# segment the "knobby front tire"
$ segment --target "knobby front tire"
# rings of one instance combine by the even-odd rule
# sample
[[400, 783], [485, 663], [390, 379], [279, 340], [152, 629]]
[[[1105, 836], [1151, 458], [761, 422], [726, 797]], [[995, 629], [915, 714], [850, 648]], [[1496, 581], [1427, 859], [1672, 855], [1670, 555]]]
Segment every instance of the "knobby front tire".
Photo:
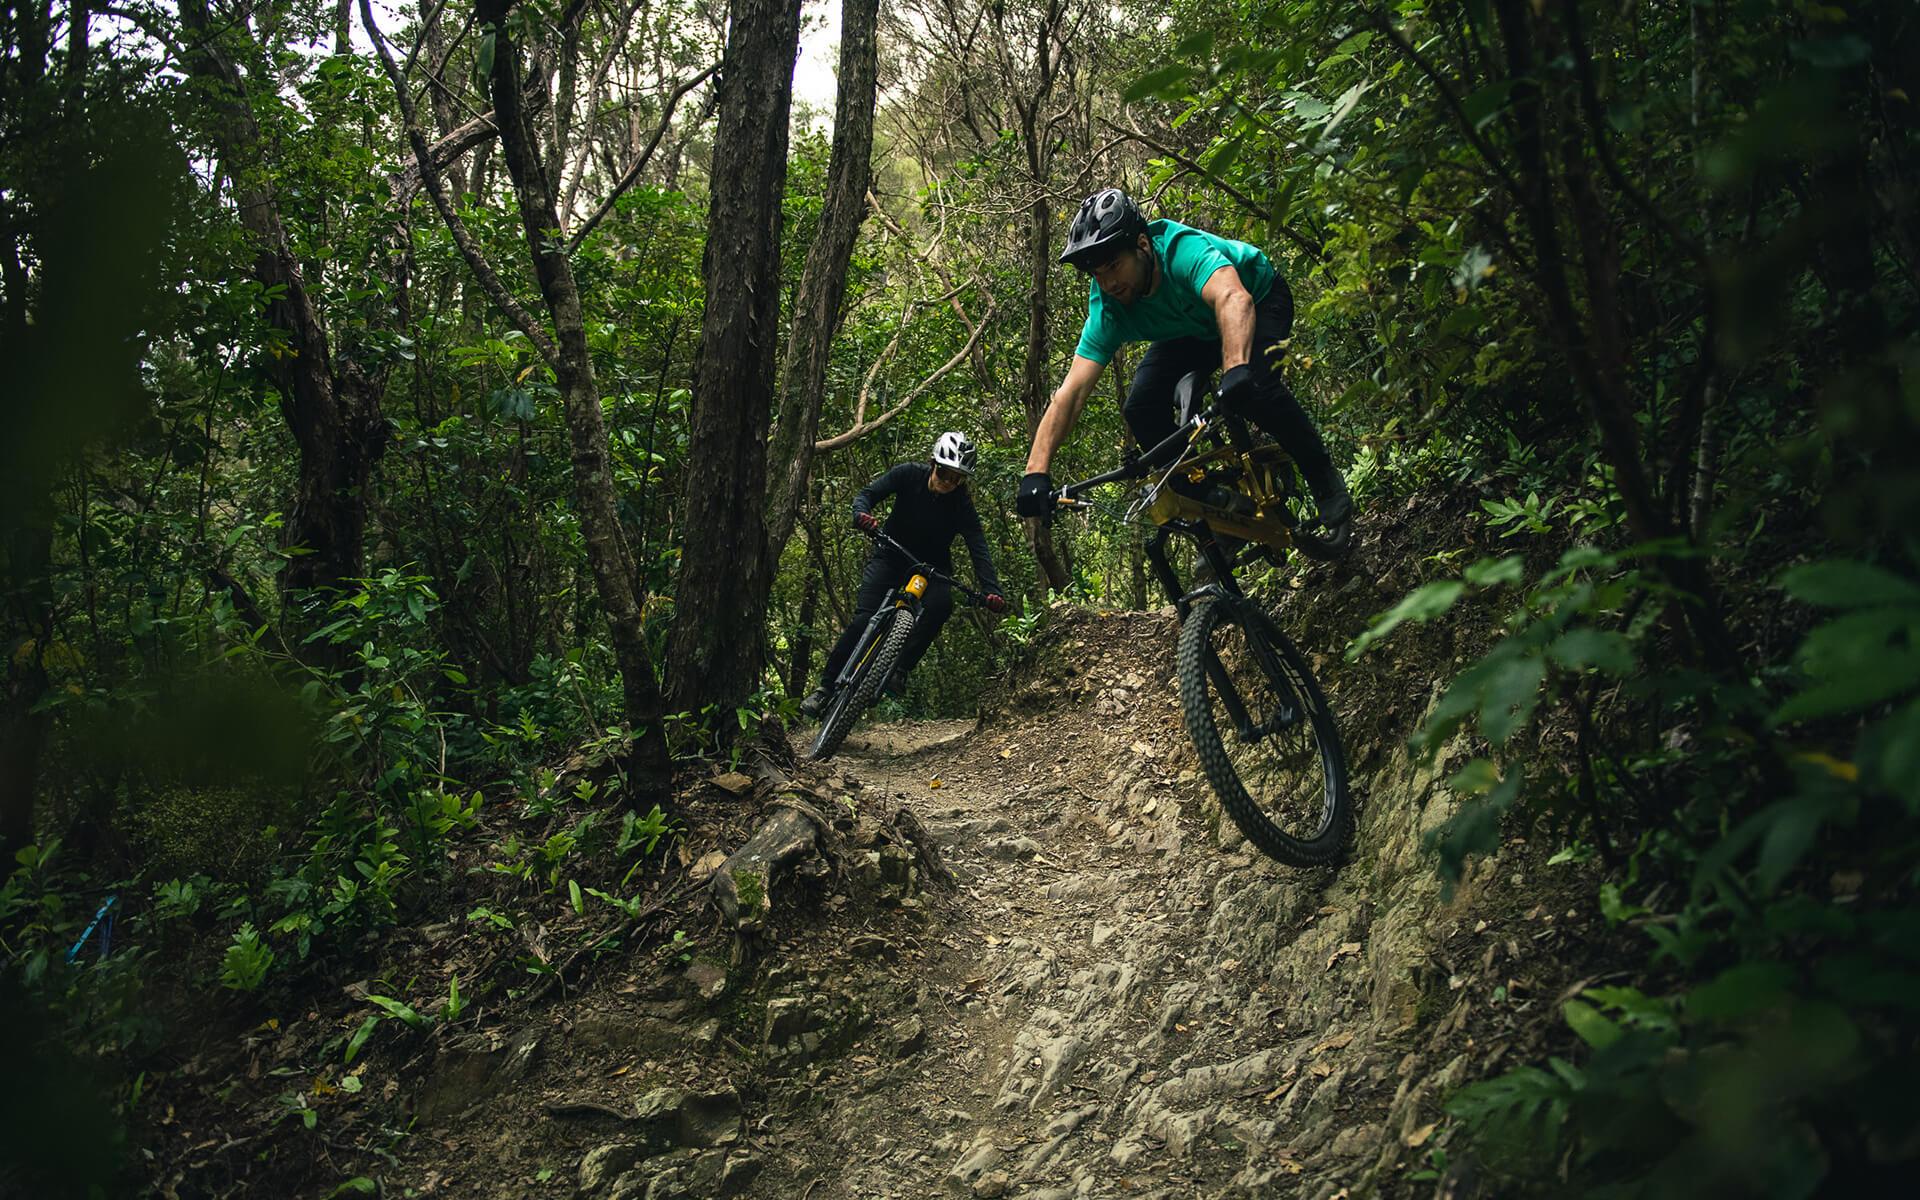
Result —
[[[1345, 761], [1332, 712], [1305, 659], [1280, 630], [1253, 607], [1210, 597], [1195, 604], [1180, 634], [1177, 663], [1184, 718], [1204, 772], [1229, 816], [1258, 849], [1280, 862], [1299, 868], [1335, 862], [1345, 849], [1354, 828]], [[1247, 729], [1239, 727], [1220, 689], [1230, 686], [1246, 716]]]
[[916, 618], [911, 611], [901, 607], [895, 611], [870, 644], [866, 660], [857, 668], [854, 676], [834, 699], [823, 716], [822, 725], [809, 756], [817, 761], [827, 759], [835, 753], [861, 714], [872, 700], [902, 655]]

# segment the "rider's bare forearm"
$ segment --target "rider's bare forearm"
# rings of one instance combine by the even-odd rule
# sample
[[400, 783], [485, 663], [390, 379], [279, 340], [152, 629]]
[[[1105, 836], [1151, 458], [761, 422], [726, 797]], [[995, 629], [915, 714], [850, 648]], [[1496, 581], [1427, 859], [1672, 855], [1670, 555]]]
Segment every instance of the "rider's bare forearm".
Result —
[[1075, 426], [1086, 401], [1086, 394], [1064, 384], [1054, 395], [1037, 428], [1025, 469], [1029, 473], [1049, 471], [1054, 453]]
[[1223, 297], [1215, 309], [1221, 336], [1223, 371], [1250, 362], [1255, 318], [1255, 307], [1251, 296], [1241, 288]]
[[1028, 473], [1049, 471], [1054, 453], [1074, 427], [1103, 370], [1103, 365], [1076, 354], [1069, 368], [1067, 376], [1056, 391], [1036, 430], [1026, 469]]

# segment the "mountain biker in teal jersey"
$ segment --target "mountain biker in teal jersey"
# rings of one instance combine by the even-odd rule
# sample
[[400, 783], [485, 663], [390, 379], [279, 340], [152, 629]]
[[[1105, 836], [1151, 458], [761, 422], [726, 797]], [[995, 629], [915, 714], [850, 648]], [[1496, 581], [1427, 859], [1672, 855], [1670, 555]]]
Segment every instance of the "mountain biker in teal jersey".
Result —
[[1054, 453], [1072, 430], [1103, 369], [1121, 345], [1143, 341], [1150, 343], [1136, 370], [1122, 413], [1140, 447], [1154, 446], [1175, 431], [1174, 387], [1189, 372], [1221, 371], [1217, 389], [1220, 400], [1273, 437], [1300, 466], [1327, 528], [1337, 532], [1350, 520], [1352, 508], [1343, 477], [1333, 465], [1320, 436], [1278, 372], [1279, 346], [1290, 335], [1293, 317], [1292, 294], [1266, 255], [1258, 248], [1168, 220], [1147, 221], [1135, 203], [1119, 189], [1109, 188], [1085, 199], [1071, 225], [1062, 259], [1090, 276], [1090, 306], [1073, 362], [1037, 428], [1015, 506], [1022, 516], [1049, 516], [1053, 486], [1049, 473]]
[[[977, 462], [977, 449], [964, 434], [952, 430], [937, 437], [929, 460], [900, 463], [868, 484], [853, 502], [853, 525], [864, 533], [884, 532], [923, 562], [945, 572], [952, 572], [951, 544], [957, 536], [967, 546], [978, 586], [986, 593], [985, 606], [995, 614], [1007, 606], [968, 483]], [[850, 622], [828, 656], [820, 685], [802, 701], [801, 712], [816, 718], [832, 699], [832, 683], [854, 650], [868, 622], [892, 590], [907, 580], [915, 563], [893, 548], [877, 544], [863, 571]], [[898, 695], [908, 674], [923, 656], [953, 611], [951, 588], [943, 581], [933, 578], [922, 598], [922, 608], [900, 661], [883, 690]], [[880, 501], [892, 496], [892, 508], [884, 523], [871, 511]]]

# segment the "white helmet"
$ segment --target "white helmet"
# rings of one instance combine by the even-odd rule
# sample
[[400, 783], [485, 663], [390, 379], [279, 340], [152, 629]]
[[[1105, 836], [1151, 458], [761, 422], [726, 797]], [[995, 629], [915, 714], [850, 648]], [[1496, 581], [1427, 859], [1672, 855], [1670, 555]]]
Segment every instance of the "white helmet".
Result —
[[977, 460], [977, 452], [972, 442], [962, 432], [948, 431], [938, 437], [932, 450], [932, 460], [935, 465], [948, 467], [967, 475], [973, 473]]

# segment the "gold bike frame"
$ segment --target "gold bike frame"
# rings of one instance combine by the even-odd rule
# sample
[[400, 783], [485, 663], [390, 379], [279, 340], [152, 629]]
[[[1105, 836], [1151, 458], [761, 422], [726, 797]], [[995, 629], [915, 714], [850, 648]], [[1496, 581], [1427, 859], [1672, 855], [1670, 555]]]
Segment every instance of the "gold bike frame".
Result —
[[1202, 498], [1183, 494], [1170, 487], [1171, 478], [1162, 480], [1145, 515], [1160, 526], [1175, 520], [1202, 520], [1217, 533], [1224, 533], [1284, 550], [1292, 546], [1292, 536], [1285, 515], [1283, 485], [1290, 457], [1275, 443], [1263, 443], [1244, 452], [1227, 445], [1178, 463], [1169, 475], [1192, 484], [1212, 484], [1229, 487], [1252, 503], [1253, 511], [1249, 514], [1207, 503]]

